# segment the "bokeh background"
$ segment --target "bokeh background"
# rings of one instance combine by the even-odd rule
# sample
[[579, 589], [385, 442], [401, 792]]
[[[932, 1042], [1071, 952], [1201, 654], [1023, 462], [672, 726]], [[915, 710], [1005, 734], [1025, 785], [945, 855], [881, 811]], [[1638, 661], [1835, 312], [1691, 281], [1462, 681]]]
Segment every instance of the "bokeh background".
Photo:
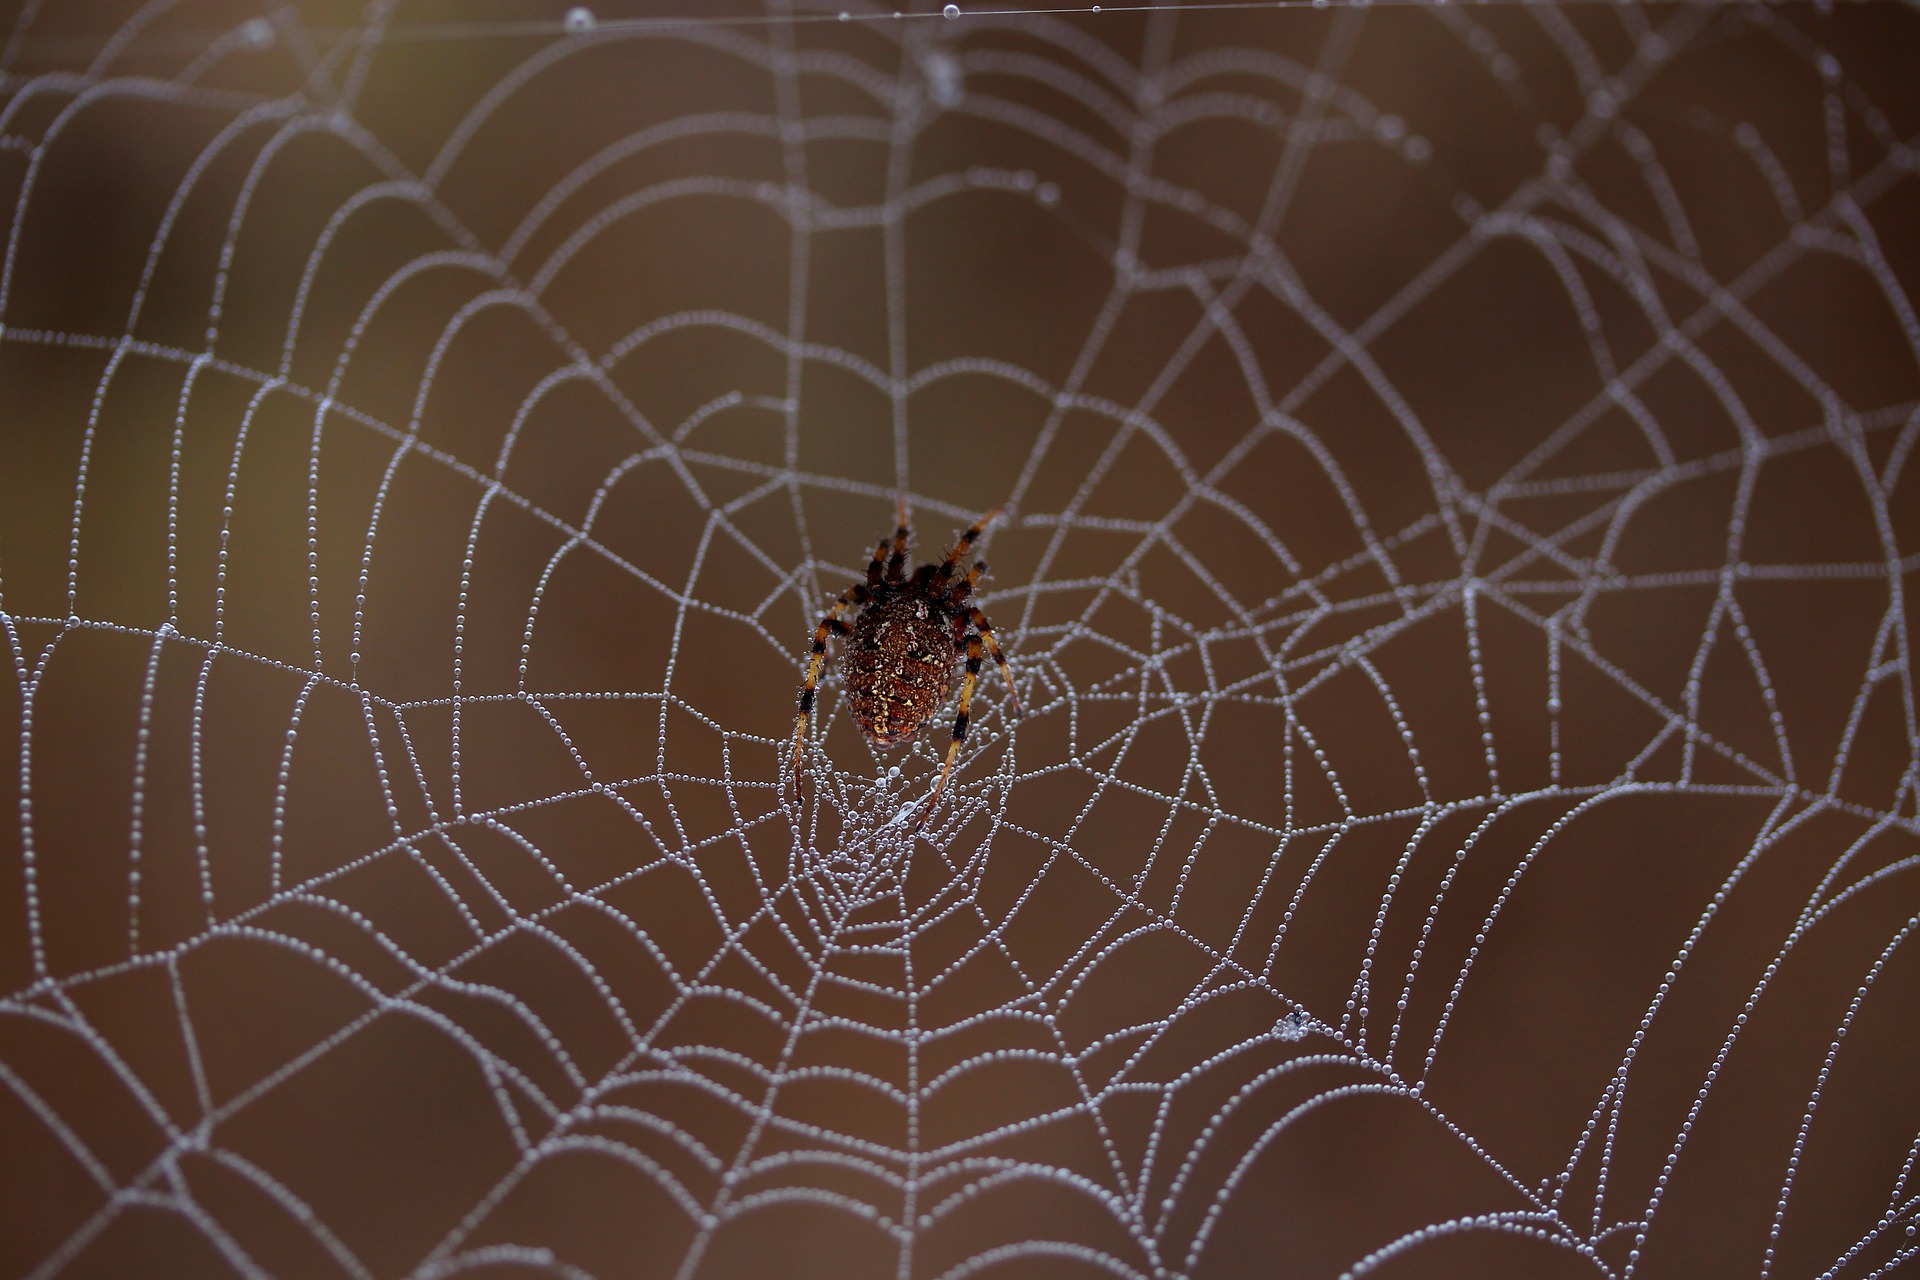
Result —
[[[965, 12], [732, 4], [24, 2], [0, 19], [0, 610], [9, 815], [0, 825], [0, 1274], [44, 1276], [1880, 1276], [1920, 1267], [1920, 971], [1912, 580], [1920, 543], [1920, 11], [1908, 4], [1316, 4]], [[989, 678], [948, 804], [915, 829], [950, 721], [883, 753], [849, 723], [831, 667], [796, 789], [782, 776], [807, 638], [828, 598], [856, 577], [905, 496], [921, 559], [996, 505], [985, 606], [1010, 654], [1025, 714]]]

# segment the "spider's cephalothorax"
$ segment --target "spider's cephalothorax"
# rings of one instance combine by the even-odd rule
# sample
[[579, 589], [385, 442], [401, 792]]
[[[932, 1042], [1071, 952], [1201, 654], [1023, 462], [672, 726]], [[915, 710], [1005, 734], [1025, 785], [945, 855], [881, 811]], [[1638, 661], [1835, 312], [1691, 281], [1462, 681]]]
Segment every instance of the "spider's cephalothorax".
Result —
[[[849, 707], [862, 732], [879, 745], [893, 745], [908, 739], [939, 711], [952, 690], [954, 665], [964, 656], [965, 669], [952, 736], [927, 812], [938, 802], [968, 728], [970, 706], [985, 648], [999, 665], [1018, 709], [1017, 691], [988, 619], [968, 600], [987, 567], [977, 560], [962, 574], [959, 564], [999, 511], [990, 512], [964, 533], [941, 563], [921, 565], [910, 578], [903, 575], [909, 543], [904, 501], [894, 536], [877, 547], [864, 580], [843, 591], [816, 627], [793, 738], [792, 763], [795, 780], [830, 633], [848, 638], [841, 668]], [[841, 616], [850, 608], [861, 609], [852, 624]]]

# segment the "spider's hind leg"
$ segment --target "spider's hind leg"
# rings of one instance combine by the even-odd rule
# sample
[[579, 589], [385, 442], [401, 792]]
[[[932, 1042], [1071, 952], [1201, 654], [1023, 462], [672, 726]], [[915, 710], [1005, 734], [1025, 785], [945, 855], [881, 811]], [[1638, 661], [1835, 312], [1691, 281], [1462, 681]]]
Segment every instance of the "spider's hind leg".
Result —
[[[833, 633], [843, 637], [851, 633], [853, 627], [840, 616], [850, 607], [867, 603], [873, 598], [866, 583], [857, 583], [839, 596], [816, 627], [806, 676], [799, 694], [799, 707], [791, 747], [790, 770], [796, 794], [798, 790], [799, 767], [803, 746], [816, 700], [818, 679], [825, 662], [828, 634]], [[878, 566], [880, 561], [877, 553], [873, 565]]]
[[1024, 714], [1018, 692], [1010, 667], [1000, 647], [991, 624], [982, 610], [975, 606], [969, 606], [966, 615], [971, 626], [977, 633], [1005, 678], [1012, 704], [1013, 716], [1018, 717]]
[[940, 773], [918, 825], [924, 825], [937, 809], [955, 762], [958, 752], [968, 733], [971, 703], [982, 661], [982, 640], [979, 634], [968, 634], [966, 641], [966, 671], [960, 692], [958, 708], [951, 739]]

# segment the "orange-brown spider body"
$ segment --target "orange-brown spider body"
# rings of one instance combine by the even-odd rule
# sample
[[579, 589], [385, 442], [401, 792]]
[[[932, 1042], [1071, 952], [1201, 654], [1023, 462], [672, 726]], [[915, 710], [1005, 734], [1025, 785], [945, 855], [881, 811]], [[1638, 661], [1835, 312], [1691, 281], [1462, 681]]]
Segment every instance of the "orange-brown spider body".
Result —
[[893, 745], [908, 739], [941, 708], [951, 692], [953, 671], [966, 628], [964, 619], [928, 601], [903, 597], [867, 608], [856, 618], [841, 661], [842, 675], [852, 716], [867, 736], [880, 745]]
[[[909, 535], [904, 501], [892, 542], [880, 541], [863, 580], [843, 591], [816, 627], [792, 741], [792, 770], [796, 780], [830, 634], [848, 640], [841, 666], [848, 706], [859, 728], [877, 745], [902, 743], [938, 713], [952, 691], [955, 666], [965, 660], [958, 709], [946, 755], [927, 810], [929, 816], [941, 796], [968, 728], [972, 699], [984, 651], [991, 654], [1005, 676], [1016, 713], [1019, 697], [988, 618], [968, 600], [987, 567], [977, 560], [962, 574], [959, 565], [986, 527], [1000, 512], [990, 512], [962, 535], [942, 562], [922, 565], [909, 577], [904, 574]], [[840, 616], [853, 607], [861, 610], [852, 624]]]

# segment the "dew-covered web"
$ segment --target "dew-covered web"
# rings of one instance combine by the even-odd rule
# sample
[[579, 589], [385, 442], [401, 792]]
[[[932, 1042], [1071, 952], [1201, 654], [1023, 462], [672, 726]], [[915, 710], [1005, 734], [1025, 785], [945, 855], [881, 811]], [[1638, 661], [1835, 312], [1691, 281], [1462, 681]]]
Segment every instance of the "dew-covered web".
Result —
[[[1882, 1276], [1920, 1253], [1920, 830], [1909, 586], [1920, 550], [1920, 14], [1909, 6], [1311, 4], [1004, 11], [372, 3], [23, 2], [6, 24], [0, 121], [0, 599], [18, 804], [0, 873], [0, 1272], [37, 1276]], [[1008, 652], [1025, 714], [988, 669], [945, 801], [920, 825], [954, 709], [897, 750], [864, 739], [830, 663], [797, 784], [783, 771], [809, 636], [830, 598], [858, 578], [904, 495], [921, 563], [995, 505], [982, 602]]]

